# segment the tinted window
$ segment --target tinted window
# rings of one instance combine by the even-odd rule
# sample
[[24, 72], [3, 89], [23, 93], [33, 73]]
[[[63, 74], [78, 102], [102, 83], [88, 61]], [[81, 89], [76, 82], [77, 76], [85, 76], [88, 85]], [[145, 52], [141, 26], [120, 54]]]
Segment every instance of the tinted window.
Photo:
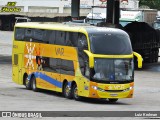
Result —
[[[82, 37], [82, 34], [79, 35], [79, 33], [73, 32], [58, 31], [54, 30], [47, 30], [39, 29], [23, 28], [16, 28], [15, 33], [15, 38], [16, 40], [27, 41], [43, 43], [47, 43], [52, 44], [68, 46], [78, 47], [78, 41], [83, 38], [85, 37]], [[81, 43], [80, 41], [79, 43]]]
[[74, 75], [74, 66], [73, 61], [69, 60], [57, 59], [59, 58], [55, 59], [57, 58], [50, 58], [49, 61], [49, 68], [57, 72], [60, 72], [61, 74]]
[[15, 40], [21, 40], [19, 41], [24, 40], [24, 35], [25, 29], [23, 28], [16, 28], [15, 33]]
[[47, 31], [45, 30], [37, 29], [23, 28], [16, 28], [15, 33], [15, 38], [16, 40], [25, 41], [29, 41], [43, 43], [48, 43], [49, 39], [47, 35]]
[[107, 33], [109, 34], [104, 33], [100, 33], [98, 34], [94, 34], [90, 35], [91, 47], [91, 49], [92, 53], [97, 54], [103, 54], [114, 55], [118, 55], [131, 54], [132, 53], [132, 49], [129, 37], [126, 35], [121, 34], [117, 34]]
[[60, 68], [61, 62], [61, 60], [59, 59], [54, 58], [50, 58], [49, 61], [49, 67], [56, 71]]
[[73, 74], [75, 74], [74, 71], [74, 66], [73, 61], [69, 60], [65, 60], [61, 59], [61, 63], [60, 68], [61, 74], [75, 75]]
[[55, 34], [56, 37], [54, 38], [56, 39], [54, 44], [61, 45], [70, 46], [77, 47], [78, 41], [78, 33], [66, 32], [59, 31], [55, 31], [56, 36]]
[[66, 43], [65, 41], [66, 46], [75, 46], [75, 42], [74, 44], [75, 40], [74, 38], [73, 40], [73, 33], [70, 32], [66, 32], [66, 41], [65, 39]]
[[71, 42], [72, 46], [77, 47], [78, 41], [78, 33], [70, 32], [69, 33], [69, 38]]
[[46, 35], [46, 39], [48, 39], [50, 45], [51, 44], [55, 44], [56, 38], [56, 31], [47, 30]]
[[68, 71], [74, 71], [74, 67], [73, 62], [74, 61], [68, 60], [61, 59], [61, 65], [60, 69]]
[[65, 37], [65, 32], [60, 31], [56, 31], [56, 39], [55, 44], [60, 45], [65, 45], [66, 44]]
[[78, 40], [78, 44], [77, 47], [81, 50], [87, 50], [88, 49], [88, 45], [86, 36], [83, 34], [79, 34]]
[[45, 33], [46, 34], [45, 32], [47, 31], [43, 30], [35, 29], [33, 32], [33, 39], [36, 41], [45, 42], [46, 41], [45, 38], [46, 40], [45, 36], [46, 37]]
[[88, 56], [86, 54], [86, 52], [85, 54], [83, 50], [87, 50], [88, 49], [88, 45], [86, 36], [83, 34], [79, 33], [77, 44], [78, 50], [79, 61], [81, 73], [84, 75], [85, 75], [86, 70], [87, 72]]
[[36, 61], [38, 69], [39, 70], [41, 70], [51, 72], [56, 72], [58, 73], [70, 75], [74, 75], [74, 66], [73, 61], [69, 60], [65, 60], [57, 58], [50, 58], [38, 56], [36, 56]]
[[32, 40], [33, 36], [33, 30], [31, 29], [25, 29], [25, 34], [24, 41], [28, 41]]

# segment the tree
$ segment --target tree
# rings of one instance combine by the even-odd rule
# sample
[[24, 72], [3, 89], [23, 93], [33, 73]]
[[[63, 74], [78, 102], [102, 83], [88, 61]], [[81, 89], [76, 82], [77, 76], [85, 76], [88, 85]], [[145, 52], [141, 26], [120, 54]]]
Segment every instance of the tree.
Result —
[[142, 5], [150, 7], [152, 9], [156, 9], [160, 10], [160, 0], [139, 0], [139, 3], [141, 7]]

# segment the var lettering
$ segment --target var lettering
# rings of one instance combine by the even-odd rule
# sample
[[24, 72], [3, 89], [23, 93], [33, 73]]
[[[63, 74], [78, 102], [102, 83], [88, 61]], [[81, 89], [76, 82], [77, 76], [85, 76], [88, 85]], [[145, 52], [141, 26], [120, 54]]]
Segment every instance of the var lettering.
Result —
[[118, 90], [119, 89], [124, 89], [124, 85], [116, 85], [115, 84], [114, 89]]
[[64, 54], [64, 48], [55, 48], [56, 55], [58, 55], [63, 56]]

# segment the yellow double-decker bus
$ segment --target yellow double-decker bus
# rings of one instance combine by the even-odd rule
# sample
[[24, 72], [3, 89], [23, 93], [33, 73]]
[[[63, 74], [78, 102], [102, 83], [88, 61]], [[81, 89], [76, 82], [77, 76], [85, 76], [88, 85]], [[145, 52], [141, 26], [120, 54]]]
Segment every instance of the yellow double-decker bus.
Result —
[[132, 51], [132, 47], [130, 41], [130, 39], [127, 33], [119, 29], [114, 28], [100, 27], [85, 25], [78, 25], [62, 23], [38, 23], [29, 22], [25, 23], [18, 23], [15, 25], [14, 32], [12, 60], [12, 75], [13, 81], [19, 84], [25, 85], [27, 89], [32, 89], [33, 91], [37, 91], [40, 89], [45, 89], [63, 93], [66, 98], [73, 98], [76, 100], [80, 100], [81, 97], [98, 98], [108, 99], [109, 101], [114, 102], [121, 98], [130, 98], [133, 96], [134, 84], [134, 54], [138, 59], [138, 67], [142, 67], [142, 60], [141, 56], [137, 53]]

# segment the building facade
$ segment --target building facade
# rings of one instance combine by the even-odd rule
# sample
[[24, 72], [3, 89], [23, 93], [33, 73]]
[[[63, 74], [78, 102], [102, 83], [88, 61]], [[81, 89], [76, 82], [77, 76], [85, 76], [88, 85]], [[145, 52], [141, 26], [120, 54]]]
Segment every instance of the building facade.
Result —
[[[0, 0], [0, 29], [3, 30], [12, 30], [16, 20], [16, 17], [29, 17], [32, 21], [51, 22], [59, 22], [70, 21], [71, 19], [71, 0]], [[83, 19], [87, 16], [88, 13], [91, 13], [92, 9], [92, 6], [99, 6], [106, 7], [107, 3], [107, 0], [80, 0], [80, 18]], [[139, 1], [137, 0], [120, 0], [120, 7], [123, 8], [138, 8], [138, 5]]]

